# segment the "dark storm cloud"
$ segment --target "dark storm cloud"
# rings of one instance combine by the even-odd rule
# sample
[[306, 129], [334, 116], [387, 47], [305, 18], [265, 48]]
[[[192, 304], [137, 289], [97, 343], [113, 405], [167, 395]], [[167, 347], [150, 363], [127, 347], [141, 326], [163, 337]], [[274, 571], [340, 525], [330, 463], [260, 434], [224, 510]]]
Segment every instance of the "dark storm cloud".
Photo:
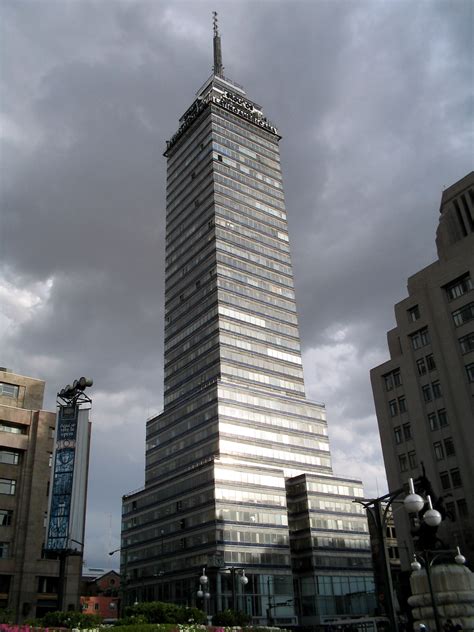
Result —
[[[472, 8], [471, 2], [220, 2], [43, 2], [2, 2], [1, 11], [2, 202], [0, 296], [4, 298], [2, 364], [47, 380], [47, 407], [53, 407], [55, 389], [82, 373], [94, 376], [94, 422], [86, 556], [90, 564], [108, 564], [107, 548], [118, 546], [120, 495], [143, 484], [144, 419], [161, 408], [162, 394], [165, 162], [161, 151], [196, 92], [212, 70], [211, 9], [219, 9], [226, 74], [243, 85], [280, 129], [283, 166], [308, 393], [327, 404], [336, 473], [363, 476], [371, 494], [376, 477], [383, 486], [383, 473], [367, 370], [387, 358], [384, 333], [393, 326], [393, 304], [405, 295], [406, 277], [435, 259], [434, 238], [441, 190], [472, 170], [472, 72], [470, 68]], [[372, 435], [372, 440], [360, 448], [357, 459], [351, 452], [356, 437]]]

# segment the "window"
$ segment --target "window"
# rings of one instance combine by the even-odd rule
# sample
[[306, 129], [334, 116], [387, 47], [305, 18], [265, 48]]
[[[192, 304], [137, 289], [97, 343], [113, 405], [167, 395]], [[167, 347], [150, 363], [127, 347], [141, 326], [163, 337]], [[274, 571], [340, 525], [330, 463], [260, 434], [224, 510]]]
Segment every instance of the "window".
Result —
[[469, 274], [466, 274], [445, 286], [445, 290], [449, 301], [451, 301], [463, 295], [472, 290], [472, 282]]
[[418, 371], [418, 373], [420, 376], [426, 374], [427, 370], [424, 358], [420, 358], [416, 363]]
[[453, 441], [451, 437], [444, 439], [444, 448], [446, 456], [450, 456], [455, 455], [455, 449]]
[[15, 494], [16, 482], [16, 480], [10, 479], [0, 478], [0, 494], [13, 495]]
[[461, 353], [464, 354], [474, 350], [474, 332], [472, 332], [460, 338], [459, 337], [459, 342], [461, 350]]
[[420, 312], [419, 307], [420, 306], [416, 305], [411, 308], [407, 310], [408, 318], [409, 322], [413, 322], [417, 321], [420, 317]]
[[37, 592], [43, 594], [45, 593], [54, 594], [58, 592], [59, 578], [57, 577], [42, 576], [38, 576], [38, 588]]
[[430, 341], [428, 329], [427, 327], [419, 330], [410, 336], [413, 350], [415, 350], [427, 345]]
[[446, 471], [442, 472], [440, 472], [440, 476], [441, 486], [443, 490], [446, 490], [450, 488], [450, 482], [449, 473]]
[[53, 457], [52, 453], [49, 453], [48, 456], [48, 466], [51, 467], [52, 467], [52, 461]]
[[395, 443], [399, 445], [402, 441], [402, 433], [401, 428], [402, 427], [398, 426], [394, 428]]
[[8, 464], [17, 465], [19, 461], [19, 453], [15, 451], [0, 449], [0, 463]]
[[403, 425], [403, 432], [405, 440], [408, 440], [412, 438], [411, 429], [411, 424], [408, 423]]
[[440, 427], [444, 427], [448, 425], [448, 419], [447, 414], [445, 409], [439, 409], [437, 412], [439, 424]]
[[433, 442], [433, 447], [436, 459], [437, 460], [443, 460], [444, 458], [444, 452], [443, 447], [441, 442], [435, 442], [434, 444]]
[[417, 463], [416, 452], [414, 451], [412, 451], [408, 453], [409, 464], [411, 469], [413, 469], [417, 467]]
[[11, 510], [0, 509], [0, 526], [10, 526], [12, 522], [13, 511]]
[[405, 397], [399, 397], [398, 400], [398, 406], [400, 414], [403, 413], [405, 413], [407, 410]]
[[453, 320], [456, 326], [459, 326], [474, 319], [474, 301], [457, 310], [452, 313]]
[[423, 398], [425, 402], [429, 402], [433, 399], [432, 398], [431, 388], [429, 384], [428, 385], [424, 385], [422, 388]]
[[430, 430], [433, 431], [438, 430], [438, 421], [437, 417], [435, 413], [432, 413], [428, 414], [428, 419], [430, 427]]
[[461, 518], [467, 518], [468, 516], [468, 509], [467, 504], [465, 499], [459, 499], [456, 501], [457, 505], [458, 513]]
[[441, 394], [441, 389], [439, 381], [436, 381], [431, 383], [433, 396], [435, 399], [441, 397], [442, 393]]
[[14, 434], [27, 434], [27, 426], [5, 421], [0, 421], [0, 431], [7, 432]]
[[98, 611], [99, 609], [99, 603], [95, 602], [97, 603], [94, 603], [94, 610]]
[[19, 386], [7, 383], [1, 382], [0, 383], [0, 396], [5, 396], [15, 398], [17, 398], [19, 393]]
[[391, 372], [384, 375], [383, 377], [385, 385], [385, 389], [388, 391], [393, 389], [395, 387], [399, 387], [402, 383], [401, 374], [399, 369], [395, 369], [395, 370]]
[[454, 501], [450, 501], [445, 504], [447, 514], [451, 519], [454, 523], [456, 520], [456, 509]]
[[468, 379], [470, 382], [474, 382], [474, 363], [470, 363], [465, 367]]
[[405, 455], [399, 455], [399, 461], [400, 471], [403, 472], [407, 471], [408, 467], [407, 456]]
[[389, 402], [389, 407], [390, 415], [393, 417], [397, 415], [398, 413], [397, 402], [396, 400], [392, 400], [390, 401]]
[[424, 358], [418, 359], [416, 363], [419, 376], [424, 375], [429, 371], [432, 371], [437, 368], [432, 353]]
[[0, 542], [0, 558], [8, 558], [9, 556], [9, 543], [7, 542]]
[[462, 486], [462, 482], [460, 473], [458, 468], [454, 468], [450, 470], [451, 481], [453, 487], [458, 487]]

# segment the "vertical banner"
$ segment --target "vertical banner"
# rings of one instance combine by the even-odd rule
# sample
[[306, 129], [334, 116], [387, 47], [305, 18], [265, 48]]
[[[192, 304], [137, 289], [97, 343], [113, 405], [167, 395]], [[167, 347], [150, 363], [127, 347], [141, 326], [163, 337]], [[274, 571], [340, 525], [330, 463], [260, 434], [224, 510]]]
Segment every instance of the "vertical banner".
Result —
[[56, 440], [53, 461], [52, 477], [50, 487], [50, 496], [47, 534], [45, 548], [49, 550], [61, 551], [82, 548], [84, 533], [90, 437], [89, 426], [89, 409], [81, 410], [75, 405], [60, 405], [57, 413]]

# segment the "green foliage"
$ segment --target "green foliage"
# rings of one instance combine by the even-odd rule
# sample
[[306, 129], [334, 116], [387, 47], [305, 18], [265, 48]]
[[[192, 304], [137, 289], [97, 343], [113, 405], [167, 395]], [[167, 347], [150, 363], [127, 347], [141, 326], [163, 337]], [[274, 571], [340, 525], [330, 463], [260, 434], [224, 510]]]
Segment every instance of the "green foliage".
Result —
[[196, 608], [190, 608], [169, 603], [156, 601], [140, 603], [125, 609], [125, 617], [128, 619], [134, 617], [141, 617], [137, 623], [166, 623], [170, 624], [189, 623], [204, 623], [206, 619], [205, 613]]
[[60, 611], [48, 613], [41, 619], [39, 621], [42, 627], [53, 628], [57, 627], [87, 629], [97, 627], [102, 622], [102, 618], [98, 615], [90, 614], [85, 614], [81, 612], [71, 611], [64, 612]]
[[213, 625], [217, 626], [232, 627], [236, 626], [238, 627], [242, 627], [246, 625], [250, 622], [250, 617], [246, 613], [239, 611], [235, 611], [230, 609], [226, 609], [218, 613], [213, 616], [212, 621]]
[[[134, 622], [132, 621], [133, 617], [120, 620], [113, 628], [113, 632], [173, 632], [176, 630], [176, 626], [173, 624], [155, 624]], [[125, 621], [130, 621], [126, 624]]]
[[0, 608], [0, 623], [5, 624], [9, 624], [13, 623], [13, 611], [7, 608]]

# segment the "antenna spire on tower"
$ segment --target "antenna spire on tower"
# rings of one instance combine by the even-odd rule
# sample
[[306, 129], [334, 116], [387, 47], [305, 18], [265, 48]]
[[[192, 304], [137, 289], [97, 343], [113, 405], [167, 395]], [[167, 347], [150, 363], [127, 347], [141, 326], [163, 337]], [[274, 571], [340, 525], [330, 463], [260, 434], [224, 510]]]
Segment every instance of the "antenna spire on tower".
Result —
[[218, 21], [217, 12], [213, 10], [213, 44], [214, 62], [213, 71], [214, 75], [218, 76], [223, 77], [223, 72], [224, 68], [222, 64], [222, 60], [221, 41], [218, 29]]

